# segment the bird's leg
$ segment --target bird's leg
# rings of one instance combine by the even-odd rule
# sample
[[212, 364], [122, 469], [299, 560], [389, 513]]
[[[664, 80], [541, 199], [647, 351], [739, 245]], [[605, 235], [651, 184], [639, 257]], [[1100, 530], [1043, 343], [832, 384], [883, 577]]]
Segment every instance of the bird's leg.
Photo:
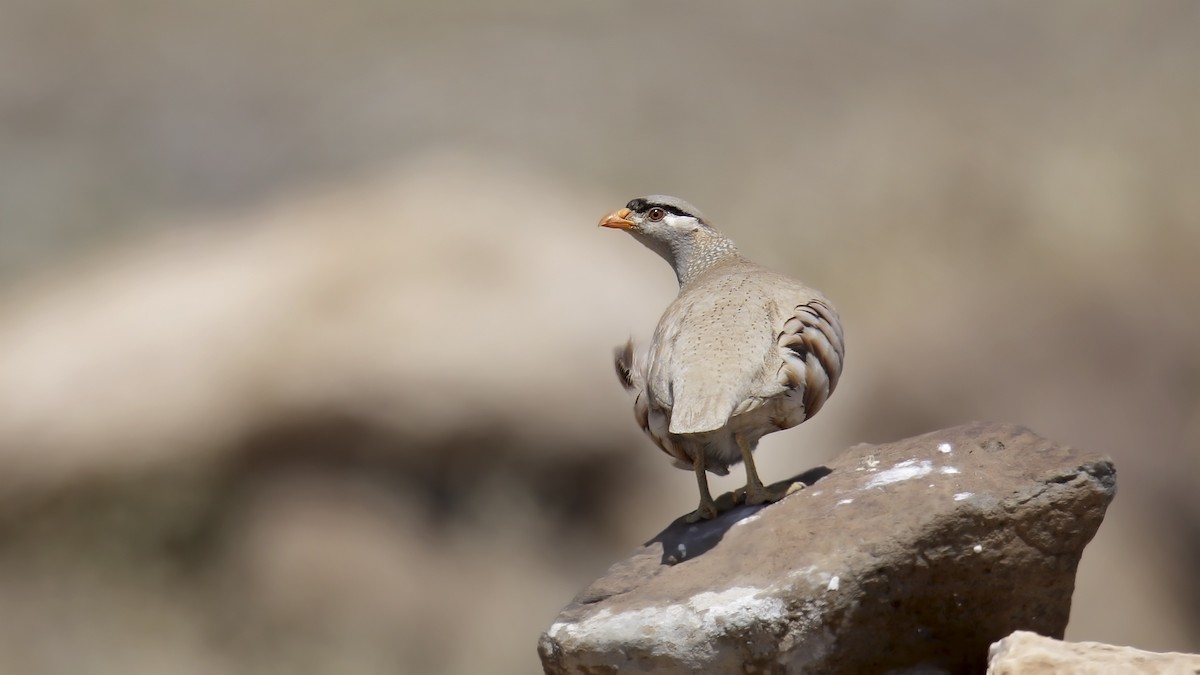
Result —
[[696, 511], [685, 517], [685, 522], [694, 523], [700, 520], [708, 520], [716, 517], [718, 511], [709, 489], [707, 482], [705, 456], [702, 448], [696, 446], [693, 462], [700, 494], [700, 502]]
[[759, 477], [754, 463], [752, 450], [741, 435], [736, 435], [736, 440], [742, 455], [747, 480], [745, 487], [735, 492], [735, 501], [744, 501], [748, 505], [755, 505], [779, 500], [786, 494], [782, 491], [772, 491], [764, 487]]

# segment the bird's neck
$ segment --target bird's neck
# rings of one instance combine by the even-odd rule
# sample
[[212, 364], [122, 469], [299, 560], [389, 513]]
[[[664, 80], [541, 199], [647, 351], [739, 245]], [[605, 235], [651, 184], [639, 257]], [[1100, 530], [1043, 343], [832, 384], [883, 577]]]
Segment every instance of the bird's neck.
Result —
[[707, 229], [698, 231], [694, 236], [668, 242], [639, 237], [642, 243], [665, 259], [675, 271], [680, 287], [684, 286], [704, 272], [719, 263], [739, 256], [737, 248], [733, 241], [715, 230]]

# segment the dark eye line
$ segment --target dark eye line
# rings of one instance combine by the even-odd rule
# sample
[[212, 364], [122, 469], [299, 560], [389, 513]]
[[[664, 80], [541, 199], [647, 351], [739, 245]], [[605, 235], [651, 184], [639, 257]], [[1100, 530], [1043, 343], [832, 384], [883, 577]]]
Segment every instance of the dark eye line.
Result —
[[696, 217], [676, 207], [666, 204], [652, 203], [640, 198], [629, 201], [626, 207], [635, 212], [644, 213], [648, 213], [651, 208], [659, 208], [670, 214], [685, 217]]

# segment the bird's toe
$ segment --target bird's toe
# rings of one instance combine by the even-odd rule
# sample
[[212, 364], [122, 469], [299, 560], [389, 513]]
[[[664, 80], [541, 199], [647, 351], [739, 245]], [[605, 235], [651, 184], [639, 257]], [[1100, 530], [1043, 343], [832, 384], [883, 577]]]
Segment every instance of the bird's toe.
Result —
[[790, 484], [766, 486], [756, 485], [739, 488], [739, 491], [744, 493], [744, 503], [748, 505], [756, 505], [776, 502], [804, 487], [803, 483], [794, 483]]
[[690, 523], [695, 523], [704, 520], [710, 520], [714, 518], [718, 515], [718, 510], [715, 503], [711, 501], [707, 501], [700, 504], [696, 511], [689, 514], [685, 517], [685, 522]]

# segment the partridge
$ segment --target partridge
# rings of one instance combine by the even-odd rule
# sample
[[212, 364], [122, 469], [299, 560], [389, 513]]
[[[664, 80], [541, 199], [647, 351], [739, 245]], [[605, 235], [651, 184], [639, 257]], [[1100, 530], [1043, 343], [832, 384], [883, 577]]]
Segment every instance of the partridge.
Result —
[[816, 290], [744, 258], [730, 239], [711, 226], [697, 209], [679, 198], [656, 195], [636, 199], [601, 219], [599, 226], [624, 230], [673, 266], [680, 291], [661, 317], [647, 351], [636, 351], [631, 340], [616, 350], [615, 368], [623, 386], [635, 396], [634, 415], [641, 428], [680, 468], [694, 470], [700, 493], [699, 507], [687, 517], [690, 522], [716, 517], [718, 510], [708, 488], [706, 471], [725, 476], [733, 463], [745, 462], [746, 486], [734, 493], [735, 500], [755, 505], [780, 499], [784, 492], [766, 489], [758, 476], [752, 454], [763, 435], [796, 426], [818, 412], [835, 389], [843, 367], [843, 330], [833, 304]]

